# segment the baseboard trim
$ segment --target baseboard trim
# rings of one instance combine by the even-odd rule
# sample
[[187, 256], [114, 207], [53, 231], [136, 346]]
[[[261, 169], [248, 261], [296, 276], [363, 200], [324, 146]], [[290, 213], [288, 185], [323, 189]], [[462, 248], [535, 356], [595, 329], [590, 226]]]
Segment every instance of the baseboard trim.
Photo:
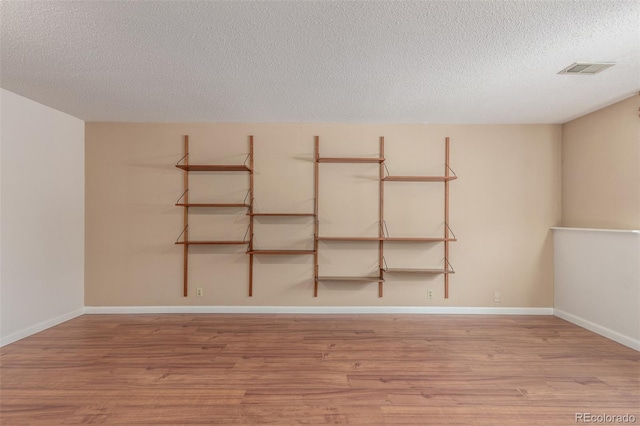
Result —
[[5, 337], [0, 338], [0, 347], [2, 347], [17, 341], [55, 326], [84, 314], [84, 308], [82, 308], [77, 310], [64, 314], [49, 320], [45, 321], [11, 334]]
[[554, 315], [560, 318], [586, 329], [609, 339], [638, 351], [640, 351], [640, 340], [630, 337], [595, 323], [562, 310], [554, 309]]
[[469, 307], [426, 307], [382, 306], [85, 306], [85, 314], [148, 314], [171, 313], [193, 314], [200, 313], [259, 314], [445, 314], [468, 315], [553, 315], [553, 308], [545, 308]]
[[622, 334], [585, 319], [561, 310], [552, 308], [484, 307], [427, 307], [395, 306], [87, 306], [85, 307], [37, 324], [4, 337], [0, 338], [0, 347], [2, 347], [82, 315], [87, 314], [159, 314], [164, 313], [187, 314], [210, 313], [235, 314], [383, 314], [439, 314], [462, 315], [554, 315], [640, 352], [640, 340]]

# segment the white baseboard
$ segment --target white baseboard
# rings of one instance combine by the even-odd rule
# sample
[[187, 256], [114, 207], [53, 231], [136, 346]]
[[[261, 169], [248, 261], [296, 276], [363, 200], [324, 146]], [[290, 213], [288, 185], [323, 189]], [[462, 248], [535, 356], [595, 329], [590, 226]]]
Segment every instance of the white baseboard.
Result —
[[205, 313], [256, 314], [446, 314], [469, 315], [553, 315], [553, 308], [523, 308], [481, 307], [415, 307], [393, 306], [85, 306], [85, 314], [144, 314], [177, 313], [190, 314]]
[[0, 347], [4, 346], [42, 331], [77, 317], [84, 314], [84, 308], [83, 308], [62, 315], [46, 321], [37, 324], [4, 337], [0, 338]]
[[569, 313], [558, 309], [554, 309], [554, 315], [588, 330], [638, 351], [640, 351], [640, 340], [620, 333]]

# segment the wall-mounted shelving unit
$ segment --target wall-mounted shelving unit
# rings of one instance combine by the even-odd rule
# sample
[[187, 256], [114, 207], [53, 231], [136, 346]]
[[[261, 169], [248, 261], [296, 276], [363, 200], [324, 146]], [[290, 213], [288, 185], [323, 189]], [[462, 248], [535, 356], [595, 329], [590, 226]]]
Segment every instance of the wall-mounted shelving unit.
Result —
[[[251, 246], [247, 253], [250, 257], [250, 273], [249, 296], [253, 296], [253, 255], [283, 255], [288, 256], [311, 255], [315, 255], [316, 253], [315, 249], [265, 249], [253, 247], [253, 236], [251, 239]], [[299, 215], [289, 214], [268, 214], [268, 216], [290, 217]], [[263, 216], [263, 214], [259, 214], [251, 216]], [[301, 216], [309, 216], [308, 214], [300, 215]]]
[[[254, 255], [261, 255], [286, 256], [312, 255], [316, 256], [316, 248], [312, 249], [298, 249], [290, 248], [270, 249], [256, 248], [254, 245], [254, 219], [262, 217], [276, 218], [280, 218], [285, 221], [292, 218], [316, 217], [316, 212], [312, 213], [271, 212], [258, 212], [254, 211], [254, 188], [253, 175], [251, 175], [250, 182], [250, 199], [251, 201], [247, 215], [250, 217], [250, 241], [247, 253], [250, 257], [249, 286], [249, 297], [253, 296], [253, 283], [254, 279], [253, 274]], [[253, 156], [251, 156], [251, 167], [253, 170]]]
[[[248, 245], [246, 252], [249, 256], [249, 287], [248, 291], [249, 297], [253, 296], [254, 270], [254, 255], [316, 255], [316, 249], [266, 249], [254, 247], [254, 218], [264, 217], [288, 219], [286, 218], [316, 217], [316, 213], [260, 212], [254, 211], [254, 137], [249, 135], [249, 153], [244, 164], [189, 164], [189, 135], [184, 135], [184, 155], [175, 166], [183, 171], [184, 192], [175, 205], [184, 208], [184, 227], [175, 244], [183, 245], [183, 296], [188, 296], [188, 275], [189, 253], [188, 246], [193, 245]], [[247, 231], [242, 239], [230, 240], [194, 240], [190, 238], [189, 227], [189, 208], [248, 208], [249, 225]], [[189, 198], [189, 175], [193, 172], [249, 172], [249, 189], [244, 201], [237, 203], [190, 203]]]
[[[383, 296], [383, 285], [384, 281], [383, 272], [383, 241], [384, 237], [380, 226], [378, 237], [333, 236], [319, 236], [319, 221], [316, 219], [315, 236], [315, 249], [316, 251], [314, 273], [314, 297], [318, 297], [318, 288], [320, 282], [344, 282], [348, 283], [361, 282], [378, 282], [378, 287], [379, 297]], [[325, 276], [319, 274], [318, 254], [318, 241], [369, 242], [378, 242], [378, 276]], [[349, 164], [380, 164], [380, 178], [382, 178], [384, 158], [384, 139], [380, 137], [380, 151], [378, 157], [320, 157], [320, 141], [319, 136], [315, 136], [315, 143], [315, 210], [317, 215], [318, 209], [319, 187], [319, 164], [326, 163]], [[381, 201], [379, 212], [380, 216], [379, 220], [382, 224], [383, 207]], [[380, 191], [384, 190], [380, 181]], [[382, 200], [382, 191], [381, 196], [380, 200]]]
[[[319, 164], [324, 163], [358, 164], [365, 163], [379, 163], [379, 233], [378, 237], [324, 236], [319, 236], [319, 221], [316, 219], [315, 240], [316, 257], [314, 275], [314, 297], [318, 297], [318, 282], [379, 282], [378, 291], [379, 298], [383, 296], [384, 273], [440, 274], [444, 274], [444, 290], [445, 298], [449, 297], [449, 274], [455, 273], [449, 261], [449, 243], [457, 240], [449, 227], [449, 182], [457, 178], [449, 166], [450, 151], [449, 146], [449, 138], [445, 138], [445, 159], [444, 174], [440, 176], [397, 176], [389, 175], [385, 165], [384, 142], [384, 137], [380, 137], [379, 148], [379, 156], [371, 158], [365, 157], [320, 157], [319, 137], [315, 136], [315, 145], [316, 215], [318, 211], [318, 196]], [[390, 236], [384, 218], [384, 192], [386, 182], [444, 182], [444, 236], [438, 237]], [[379, 264], [379, 276], [324, 276], [319, 274], [319, 269], [317, 252], [319, 241], [350, 242], [378, 242]], [[404, 243], [444, 243], [444, 266], [440, 268], [420, 268], [388, 267], [384, 258], [385, 242]]]
[[[385, 164], [384, 147], [384, 137], [380, 137], [378, 157], [320, 157], [320, 138], [315, 136], [314, 173], [314, 213], [262, 212], [254, 212], [254, 137], [249, 135], [249, 152], [244, 164], [189, 164], [189, 137], [184, 135], [184, 155], [175, 166], [183, 171], [184, 192], [175, 205], [184, 208], [184, 229], [174, 244], [183, 245], [183, 296], [188, 296], [188, 258], [190, 245], [248, 245], [246, 252], [249, 256], [249, 296], [253, 296], [253, 272], [254, 256], [259, 255], [291, 256], [306, 255], [314, 255], [314, 297], [318, 296], [319, 282], [338, 282], [353, 283], [378, 282], [378, 296], [383, 297], [384, 274], [444, 274], [444, 290], [445, 298], [449, 298], [449, 275], [455, 273], [449, 261], [449, 243], [457, 241], [449, 225], [449, 183], [458, 178], [449, 166], [450, 146], [449, 137], [445, 138], [445, 156], [444, 173], [440, 176], [397, 176], [389, 174]], [[379, 164], [378, 236], [320, 236], [320, 223], [318, 219], [319, 203], [319, 165], [324, 163], [349, 164]], [[444, 183], [444, 234], [440, 236], [390, 236], [384, 217], [385, 201], [385, 186], [386, 182], [437, 182]], [[378, 275], [350, 276], [332, 276], [320, 275], [318, 247], [320, 241], [339, 242], [376, 242], [378, 246]], [[189, 208], [247, 208], [249, 220], [248, 228], [243, 238], [220, 240], [190, 240], [189, 225]], [[191, 203], [189, 199], [189, 175], [193, 172], [249, 172], [249, 189], [244, 201], [232, 203]], [[283, 220], [308, 217], [314, 219], [314, 230], [313, 249], [285, 248], [260, 248], [254, 246], [254, 220], [261, 217], [279, 218]], [[394, 243], [422, 243], [427, 244], [442, 243], [444, 248], [444, 261], [442, 267], [389, 267], [384, 256], [385, 242]]]
[[[183, 221], [184, 227], [175, 244], [183, 245], [183, 296], [188, 297], [188, 275], [189, 245], [241, 245], [252, 243], [246, 239], [246, 233], [242, 239], [228, 240], [194, 240], [190, 239], [189, 226], [189, 208], [206, 208], [251, 207], [246, 201], [239, 203], [190, 203], [189, 190], [189, 174], [193, 172], [249, 172], [252, 181], [253, 173], [252, 167], [253, 149], [253, 136], [250, 137], [250, 151], [244, 164], [189, 164], [189, 135], [184, 135], [184, 156], [177, 162], [176, 167], [183, 170], [183, 179], [184, 191], [182, 195], [175, 204], [183, 208]], [[250, 160], [249, 166], [245, 163]]]
[[440, 176], [397, 176], [389, 175], [385, 165], [386, 176], [381, 176], [381, 183], [390, 182], [440, 182], [444, 183], [444, 235], [441, 237], [389, 237], [386, 223], [382, 221], [382, 228], [385, 232], [385, 241], [404, 242], [443, 243], [444, 251], [443, 268], [422, 268], [388, 267], [383, 257], [384, 272], [389, 273], [432, 274], [440, 274], [444, 275], [444, 297], [449, 298], [449, 275], [455, 273], [449, 261], [449, 244], [457, 240], [455, 236], [451, 231], [449, 223], [449, 183], [458, 178], [452, 171], [449, 164], [450, 158], [450, 142], [449, 137], [445, 137], [445, 155], [444, 174]]

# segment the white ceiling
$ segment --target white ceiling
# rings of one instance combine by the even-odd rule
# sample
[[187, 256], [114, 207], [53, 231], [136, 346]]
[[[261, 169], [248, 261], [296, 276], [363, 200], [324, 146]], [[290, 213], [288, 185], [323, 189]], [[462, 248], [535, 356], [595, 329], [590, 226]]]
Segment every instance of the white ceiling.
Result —
[[[562, 123], [632, 95], [640, 89], [640, 1], [529, 1], [321, 2], [83, 1], [6, 1], [2, 1], [0, 85], [4, 88], [88, 121], [261, 122], [387, 122], [410, 123]], [[583, 61], [616, 62], [616, 66], [594, 76], [556, 74], [571, 63]]]

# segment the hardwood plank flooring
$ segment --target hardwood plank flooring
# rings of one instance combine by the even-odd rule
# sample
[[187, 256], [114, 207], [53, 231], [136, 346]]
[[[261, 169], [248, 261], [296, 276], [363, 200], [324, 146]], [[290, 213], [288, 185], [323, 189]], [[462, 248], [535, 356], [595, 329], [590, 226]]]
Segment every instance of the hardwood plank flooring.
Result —
[[113, 424], [355, 424], [378, 425], [412, 424], [429, 425], [575, 425], [575, 413], [634, 415], [640, 425], [640, 353], [555, 317], [547, 316], [333, 315], [166, 315], [85, 315], [0, 349], [0, 424], [5, 425]]

